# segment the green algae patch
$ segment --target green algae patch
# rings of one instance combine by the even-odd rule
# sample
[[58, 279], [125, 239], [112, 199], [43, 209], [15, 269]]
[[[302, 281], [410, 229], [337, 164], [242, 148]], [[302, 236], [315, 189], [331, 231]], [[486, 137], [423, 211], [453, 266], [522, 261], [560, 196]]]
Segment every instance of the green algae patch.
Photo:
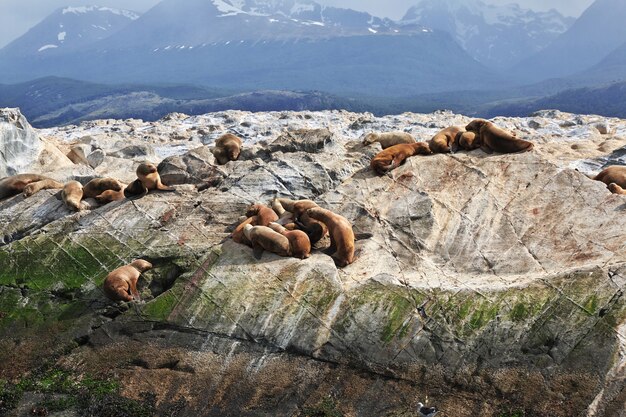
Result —
[[509, 315], [510, 319], [514, 322], [520, 322], [525, 320], [529, 317], [531, 313], [528, 306], [522, 302], [517, 302], [511, 310]]
[[395, 297], [395, 300], [391, 301], [390, 308], [381, 336], [381, 341], [388, 343], [397, 335], [401, 338], [405, 336], [408, 330], [407, 319], [414, 308], [413, 304], [407, 299], [403, 297]]
[[101, 417], [115, 415], [122, 415], [130, 417], [146, 417], [156, 415], [156, 405], [154, 397], [144, 392], [140, 401], [123, 397], [121, 393], [121, 384], [114, 379], [95, 377], [89, 374], [81, 374], [59, 368], [44, 366], [15, 383], [0, 380], [0, 415], [4, 415], [17, 408], [27, 392], [38, 394], [36, 402], [30, 407], [34, 414], [41, 415], [69, 410], [79, 410], [83, 413], [96, 417]]
[[166, 321], [180, 300], [183, 289], [182, 286], [175, 286], [175, 287], [161, 294], [141, 307], [141, 312], [146, 320], [159, 321]]

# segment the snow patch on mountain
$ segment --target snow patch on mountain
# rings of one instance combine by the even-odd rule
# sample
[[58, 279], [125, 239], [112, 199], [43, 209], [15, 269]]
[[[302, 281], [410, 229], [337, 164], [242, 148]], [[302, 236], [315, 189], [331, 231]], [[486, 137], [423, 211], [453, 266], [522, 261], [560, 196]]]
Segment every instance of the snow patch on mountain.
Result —
[[418, 24], [435, 29], [447, 31], [476, 59], [486, 64], [501, 67], [510, 66], [535, 53], [546, 46], [568, 29], [575, 19], [563, 16], [554, 9], [544, 12], [538, 12], [520, 7], [519, 4], [491, 5], [479, 0], [423, 0], [407, 11], [401, 22], [405, 24]]
[[96, 11], [103, 12], [109, 12], [113, 14], [123, 16], [128, 18], [132, 20], [136, 20], [140, 15], [134, 12], [126, 10], [111, 8], [107, 7], [93, 6], [82, 6], [80, 7], [67, 7], [62, 10], [62, 14], [84, 14]]
[[43, 46], [38, 49], [38, 52], [41, 52], [45, 50], [50, 49], [58, 48], [58, 46], [54, 44], [48, 44]]

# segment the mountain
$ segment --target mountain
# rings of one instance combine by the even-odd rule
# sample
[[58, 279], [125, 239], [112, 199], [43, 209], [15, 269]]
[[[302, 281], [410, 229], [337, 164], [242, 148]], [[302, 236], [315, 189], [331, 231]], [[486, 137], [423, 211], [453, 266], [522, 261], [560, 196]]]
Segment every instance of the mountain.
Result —
[[125, 10], [114, 9], [105, 7], [92, 6], [90, 7], [70, 7], [58, 9], [22, 36], [3, 48], [1, 56], [5, 59], [31, 55], [44, 56], [54, 53], [65, 53], [86, 47], [110, 36], [120, 30], [139, 17], [137, 13]]
[[626, 80], [626, 42], [611, 52], [606, 56], [597, 64], [586, 70], [568, 77], [571, 81], [583, 85], [595, 85], [603, 83], [614, 83]]
[[259, 2], [228, 0], [164, 0], [148, 11], [135, 22], [103, 42], [101, 46], [106, 48], [171, 49], [195, 48], [217, 43], [230, 43], [281, 41], [304, 39], [325, 39], [340, 36], [367, 35], [387, 33], [405, 34], [418, 32], [421, 28], [403, 28], [388, 19], [380, 19], [369, 14], [346, 9], [327, 8], [313, 2], [280, 2], [276, 4]]
[[569, 27], [576, 19], [563, 16], [554, 9], [546, 12], [537, 12], [522, 8], [516, 4], [509, 4], [502, 6], [489, 5], [479, 0], [422, 0], [419, 4], [409, 9], [400, 22], [406, 24], [417, 24], [449, 32], [469, 54], [484, 64], [500, 68], [508, 67], [537, 52], [548, 45]]
[[536, 111], [546, 109], [557, 109], [561, 111], [580, 114], [596, 114], [608, 117], [626, 118], [626, 81], [597, 87], [589, 87], [570, 89], [545, 97], [540, 98], [508, 100], [497, 104], [482, 106], [481, 114], [487, 117], [492, 117], [505, 115], [512, 117], [525, 117]]
[[361, 102], [312, 91], [257, 91], [246, 93], [210, 89], [187, 85], [148, 85], [144, 84], [108, 85], [54, 77], [48, 77], [10, 86], [0, 84], [0, 107], [19, 107], [35, 127], [42, 128], [67, 124], [76, 124], [82, 121], [107, 118], [122, 119], [135, 118], [150, 121], [157, 120], [169, 113], [180, 112], [192, 115], [231, 109], [254, 111], [349, 109], [362, 112], [366, 107]]
[[504, 80], [472, 58], [445, 32], [426, 29], [418, 25], [401, 25], [366, 14], [343, 9], [318, 7], [313, 3], [280, 3], [273, 9], [251, 9], [250, 2], [230, 0], [164, 0], [140, 17], [110, 36], [80, 49], [54, 54], [23, 56], [10, 56], [1, 50], [0, 81], [7, 83], [15, 83], [52, 75], [101, 83], [183, 83], [205, 85], [242, 91], [271, 90], [317, 90], [335, 94], [361, 94], [371, 96], [398, 96], [459, 89], [479, 89], [504, 84]]
[[618, 47], [626, 42], [626, 26], [624, 22], [626, 18], [626, 0], [596, 0], [579, 18], [569, 29], [541, 51], [525, 60], [515, 68], [514, 73], [531, 81], [535, 81], [553, 77], [562, 77], [581, 72], [590, 68], [597, 64]]

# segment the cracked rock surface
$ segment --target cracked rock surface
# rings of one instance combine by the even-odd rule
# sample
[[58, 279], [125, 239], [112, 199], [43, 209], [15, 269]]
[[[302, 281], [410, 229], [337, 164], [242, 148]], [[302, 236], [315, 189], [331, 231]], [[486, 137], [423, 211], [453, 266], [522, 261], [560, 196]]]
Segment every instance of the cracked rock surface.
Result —
[[[27, 199], [19, 195], [0, 203], [0, 378], [18, 378], [55, 353], [55, 365], [81, 373], [115, 374], [128, 398], [139, 398], [142, 392], [155, 393], [158, 407], [178, 398], [185, 402], [178, 415], [316, 415], [413, 416], [417, 402], [427, 399], [451, 416], [496, 415], [519, 413], [556, 416], [624, 416], [626, 360], [626, 199], [585, 176], [609, 164], [625, 164], [626, 121], [545, 111], [528, 118], [497, 118], [495, 123], [536, 144], [533, 153], [488, 156], [481, 151], [414, 157], [385, 177], [372, 173], [368, 162], [380, 149], [378, 143], [363, 147], [358, 140], [367, 131], [405, 130], [424, 142], [444, 126], [468, 124], [470, 118], [445, 112], [379, 117], [344, 112], [254, 113], [231, 111], [190, 117], [175, 113], [158, 122], [99, 120], [37, 132], [63, 155], [79, 142], [106, 155], [97, 167], [71, 163], [49, 174], [59, 180], [107, 175], [131, 182], [136, 166], [148, 156], [159, 167], [164, 183], [178, 184], [176, 193], [156, 193], [75, 213], [64, 207], [55, 190], [45, 190]], [[295, 199], [309, 198], [349, 219], [357, 233], [371, 233], [373, 237], [356, 242], [357, 261], [338, 270], [330, 257], [317, 250], [305, 261], [266, 253], [257, 261], [249, 248], [227, 238], [250, 202], [269, 202], [276, 195]], [[107, 273], [139, 256], [150, 260], [155, 267], [140, 278], [143, 301], [122, 307], [106, 301], [100, 288]], [[217, 167], [209, 148], [215, 139], [229, 130], [245, 139], [241, 160]]]

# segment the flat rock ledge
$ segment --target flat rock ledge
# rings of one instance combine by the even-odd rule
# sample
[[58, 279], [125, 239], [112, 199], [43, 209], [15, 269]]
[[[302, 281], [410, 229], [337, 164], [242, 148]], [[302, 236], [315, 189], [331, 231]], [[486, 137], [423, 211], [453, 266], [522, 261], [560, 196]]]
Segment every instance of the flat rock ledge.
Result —
[[[74, 214], [64, 207], [56, 190], [45, 190], [27, 199], [17, 196], [0, 203], [0, 378], [15, 384], [45, 363], [70, 373], [115, 379], [124, 398], [141, 401], [148, 393], [158, 414], [195, 416], [416, 416], [416, 402], [434, 404], [449, 416], [625, 416], [626, 397], [626, 200], [584, 175], [609, 164], [624, 163], [626, 121], [551, 112], [524, 119], [502, 119], [495, 121], [536, 144], [535, 152], [489, 156], [480, 151], [412, 158], [388, 175], [379, 178], [368, 167], [379, 145], [362, 146], [357, 139], [371, 130], [405, 130], [426, 141], [439, 127], [470, 122], [470, 118], [445, 112], [428, 115], [407, 114], [382, 118], [345, 112], [263, 113], [228, 112], [192, 117], [173, 115], [159, 122], [101, 121], [37, 132], [64, 155], [79, 141], [105, 154], [99, 167], [66, 165], [52, 176], [60, 180], [110, 174], [128, 182], [144, 154], [178, 187], [175, 193], [153, 193]], [[268, 202], [275, 196], [309, 198], [351, 220], [357, 233], [371, 233], [373, 237], [357, 241], [357, 261], [341, 270], [318, 249], [305, 261], [265, 253], [259, 262], [249, 249], [228, 238], [249, 203]], [[121, 305], [106, 301], [100, 286], [109, 271], [140, 256], [156, 266], [140, 279], [143, 302]], [[217, 167], [209, 148], [216, 136], [230, 130], [244, 137], [242, 159]], [[39, 403], [36, 390], [27, 390], [10, 416]], [[122, 151], [140, 142], [142, 153]], [[82, 415], [70, 405], [63, 415]], [[599, 122], [608, 127], [603, 134], [595, 127]]]

